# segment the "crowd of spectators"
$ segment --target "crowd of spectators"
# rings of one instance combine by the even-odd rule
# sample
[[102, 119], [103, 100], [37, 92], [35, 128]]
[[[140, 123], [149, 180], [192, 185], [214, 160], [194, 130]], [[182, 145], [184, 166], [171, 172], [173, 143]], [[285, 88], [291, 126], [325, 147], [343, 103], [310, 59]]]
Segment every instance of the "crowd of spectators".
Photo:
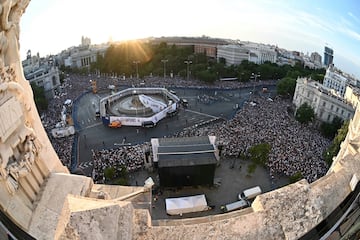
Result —
[[[271, 144], [271, 150], [267, 164], [271, 177], [281, 174], [289, 176], [299, 172], [310, 182], [324, 175], [328, 168], [321, 155], [330, 142], [312, 129], [299, 123], [286, 111], [291, 104], [289, 100], [277, 99], [269, 102], [266, 98], [254, 97], [252, 104], [244, 104], [234, 118], [228, 121], [209, 124], [200, 127], [187, 129], [174, 135], [180, 137], [206, 135], [217, 135], [218, 143], [223, 145], [222, 155], [229, 157], [237, 157], [248, 153], [249, 147], [265, 142]], [[91, 90], [90, 80], [96, 79], [98, 90], [107, 89], [109, 85], [119, 86], [124, 85], [139, 87], [143, 86], [150, 87], [183, 87], [229, 89], [254, 86], [254, 84], [264, 84], [260, 82], [241, 83], [230, 81], [217, 81], [210, 86], [200, 81], [177, 78], [149, 77], [140, 79], [130, 78], [124, 79], [107, 76], [87, 75], [78, 75], [72, 74], [65, 79], [55, 97], [49, 103], [48, 111], [42, 114], [42, 121], [48, 133], [60, 120], [60, 115], [63, 104], [66, 99], [74, 100], [83, 93]], [[93, 176], [95, 181], [103, 181], [103, 170], [107, 167], [125, 165], [130, 172], [142, 168], [144, 155], [143, 150], [143, 145], [126, 146], [115, 149], [102, 150], [93, 152], [94, 170]], [[74, 137], [60, 138], [54, 138], [48, 134], [56, 152], [64, 165], [70, 166], [71, 150]], [[207, 100], [206, 96], [199, 96]]]
[[[54, 138], [51, 133], [51, 130], [59, 126], [59, 123], [63, 125], [61, 113], [63, 110], [64, 103], [67, 99], [71, 99], [75, 98], [78, 93], [72, 91], [72, 85], [69, 80], [70, 79], [65, 79], [58, 90], [55, 93], [54, 98], [48, 101], [48, 106], [47, 111], [41, 113], [41, 117], [42, 123], [46, 131], [54, 149], [62, 163], [70, 169], [71, 162], [72, 146], [74, 140], [74, 136], [69, 136], [65, 138]], [[69, 107], [70, 112], [72, 107]], [[68, 113], [71, 114], [71, 112]]]
[[145, 155], [144, 150], [146, 148], [145, 144], [140, 144], [142, 145], [124, 146], [114, 149], [105, 149], [96, 151], [92, 149], [93, 171], [93, 175], [92, 175], [94, 182], [99, 183], [104, 183], [105, 181], [104, 171], [106, 168], [113, 167], [116, 171], [120, 171], [124, 166], [128, 172], [133, 172], [142, 169]]
[[63, 164], [70, 167], [73, 141], [74, 141], [74, 136], [70, 136], [65, 138], [54, 138], [51, 134], [51, 130], [55, 128], [57, 123], [61, 122], [61, 114], [64, 103], [67, 99], [74, 101], [83, 93], [87, 91], [91, 91], [91, 85], [90, 80], [96, 80], [98, 91], [108, 89], [109, 85], [120, 86], [129, 86], [140, 87], [144, 86], [151, 87], [189, 87], [200, 88], [211, 87], [223, 89], [239, 88], [240, 87], [253, 86], [253, 83], [244, 83], [225, 81], [217, 81], [210, 86], [201, 81], [190, 79], [192, 80], [185, 80], [182, 78], [177, 77], [171, 78], [155, 77], [135, 78], [126, 78], [125, 80], [121, 77], [114, 77], [110, 75], [103, 74], [99, 76], [95, 74], [70, 74], [65, 77], [60, 87], [55, 91], [55, 95], [53, 99], [49, 100], [47, 111], [41, 113], [42, 122], [48, 134], [50, 140], [54, 148]]
[[187, 129], [175, 135], [181, 137], [205, 135], [213, 135], [217, 136], [218, 143], [223, 146], [222, 153], [223, 156], [234, 157], [246, 156], [250, 147], [262, 143], [270, 143], [271, 149], [267, 165], [269, 169], [271, 178], [275, 178], [278, 174], [282, 175], [291, 176], [299, 172], [310, 182], [312, 182], [326, 174], [328, 167], [323, 159], [322, 154], [325, 149], [329, 146], [330, 141], [322, 136], [318, 131], [308, 126], [303, 125], [296, 121], [287, 110], [291, 106], [291, 101], [278, 98], [271, 100], [261, 97], [257, 97], [252, 99], [248, 104], [244, 104], [243, 108], [237, 113], [233, 119], [196, 129], [192, 128]]

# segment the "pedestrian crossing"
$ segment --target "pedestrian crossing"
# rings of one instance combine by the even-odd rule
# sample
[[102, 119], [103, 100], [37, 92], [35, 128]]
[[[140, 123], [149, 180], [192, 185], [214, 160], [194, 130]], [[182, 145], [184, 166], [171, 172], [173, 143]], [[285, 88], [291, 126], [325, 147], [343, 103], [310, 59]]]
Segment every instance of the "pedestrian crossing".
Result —
[[82, 162], [77, 166], [81, 169], [86, 169], [92, 167], [93, 167], [93, 161], [88, 161], [84, 162]]

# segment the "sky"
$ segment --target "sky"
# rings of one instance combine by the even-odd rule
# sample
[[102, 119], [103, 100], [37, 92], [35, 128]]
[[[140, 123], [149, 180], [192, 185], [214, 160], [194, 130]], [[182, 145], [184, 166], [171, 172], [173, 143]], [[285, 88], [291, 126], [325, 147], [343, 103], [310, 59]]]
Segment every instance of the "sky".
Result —
[[276, 45], [281, 48], [307, 53], [318, 52], [323, 56], [324, 46], [328, 46], [334, 50], [334, 63], [336, 67], [360, 79], [360, 1], [355, 0], [208, 0], [111, 0], [31, 0], [29, 5], [21, 20], [20, 45], [20, 52], [23, 60], [26, 56], [26, 52], [30, 49], [33, 55], [39, 52], [41, 57], [58, 53], [72, 46], [78, 46], [81, 42], [81, 37], [85, 36], [91, 39], [92, 44], [108, 42], [110, 38], [115, 41], [136, 39], [150, 37], [173, 36], [182, 36], [195, 37], [204, 35], [216, 38], [224, 38], [270, 44]]

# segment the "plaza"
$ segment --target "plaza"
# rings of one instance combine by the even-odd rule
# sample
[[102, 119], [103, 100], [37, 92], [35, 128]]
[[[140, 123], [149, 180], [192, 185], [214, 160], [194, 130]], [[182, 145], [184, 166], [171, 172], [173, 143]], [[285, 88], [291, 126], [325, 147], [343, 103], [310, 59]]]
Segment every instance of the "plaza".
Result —
[[[86, 104], [110, 94], [106, 92], [95, 94], [90, 93], [83, 95], [77, 104], [83, 104], [81, 109], [88, 109], [87, 113], [81, 112], [77, 119], [81, 128], [79, 136], [79, 165], [86, 175], [93, 177], [95, 182], [102, 183], [100, 175], [92, 175], [94, 165], [91, 151], [95, 152], [100, 157], [96, 161], [96, 166], [101, 168], [101, 164], [109, 164], [118, 162], [117, 157], [122, 158], [121, 162], [132, 169], [129, 174], [129, 184], [133, 186], [142, 185], [150, 175], [155, 183], [155, 189], [159, 189], [159, 179], [156, 170], [152, 172], [144, 169], [143, 162], [142, 144], [154, 137], [168, 137], [185, 133], [192, 133], [197, 134], [197, 129], [208, 125], [230, 121], [244, 105], [251, 107], [250, 103], [264, 105], [273, 103], [266, 99], [274, 97], [274, 87], [269, 86], [267, 94], [262, 92], [262, 86], [237, 89], [226, 89], [188, 88], [172, 88], [180, 98], [188, 100], [189, 104], [188, 108], [181, 108], [176, 116], [163, 119], [155, 128], [127, 127], [116, 129], [110, 129], [101, 124], [100, 120], [93, 118], [96, 107], [86, 106]], [[268, 168], [257, 167], [254, 173], [250, 174], [247, 173], [249, 162], [238, 157], [238, 154], [232, 154], [229, 148], [228, 153], [234, 156], [221, 157], [220, 164], [215, 170], [216, 187], [191, 187], [162, 189], [154, 192], [152, 215], [152, 219], [156, 220], [177, 218], [181, 216], [168, 216], [165, 211], [165, 198], [201, 194], [205, 194], [213, 209], [205, 212], [186, 214], [182, 218], [212, 215], [221, 213], [220, 206], [237, 200], [237, 196], [243, 189], [259, 185], [265, 193], [290, 183], [288, 177], [274, 173], [270, 174]], [[86, 121], [86, 117], [92, 121]], [[252, 93], [256, 91], [256, 96]], [[258, 98], [263, 99], [259, 102]]]

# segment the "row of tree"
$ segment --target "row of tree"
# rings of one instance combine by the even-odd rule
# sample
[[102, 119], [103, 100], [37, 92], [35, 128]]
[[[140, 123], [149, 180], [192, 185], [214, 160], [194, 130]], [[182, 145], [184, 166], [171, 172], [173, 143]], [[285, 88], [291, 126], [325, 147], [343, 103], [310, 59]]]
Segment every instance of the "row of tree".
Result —
[[321, 82], [325, 73], [324, 69], [314, 70], [308, 68], [304, 68], [302, 64], [298, 62], [293, 66], [288, 65], [280, 66], [274, 63], [266, 62], [260, 65], [248, 61], [244, 61], [238, 65], [226, 66], [226, 59], [215, 59], [208, 57], [203, 53], [194, 53], [194, 46], [184, 46], [168, 45], [164, 42], [155, 45], [150, 43], [145, 43], [134, 41], [109, 46], [104, 56], [100, 55], [97, 56], [97, 62], [91, 64], [90, 71], [99, 71], [103, 73], [110, 73], [118, 75], [134, 76], [138, 73], [140, 77], [152, 75], [157, 76], [163, 76], [165, 69], [168, 76], [171, 72], [175, 76], [180, 76], [185, 77], [187, 74], [187, 65], [184, 61], [191, 62], [189, 69], [191, 73], [191, 77], [199, 79], [210, 83], [220, 78], [235, 77], [240, 81], [248, 81], [256, 75], [258, 80], [280, 79], [287, 77], [295, 79], [299, 76], [310, 76], [314, 79]]

